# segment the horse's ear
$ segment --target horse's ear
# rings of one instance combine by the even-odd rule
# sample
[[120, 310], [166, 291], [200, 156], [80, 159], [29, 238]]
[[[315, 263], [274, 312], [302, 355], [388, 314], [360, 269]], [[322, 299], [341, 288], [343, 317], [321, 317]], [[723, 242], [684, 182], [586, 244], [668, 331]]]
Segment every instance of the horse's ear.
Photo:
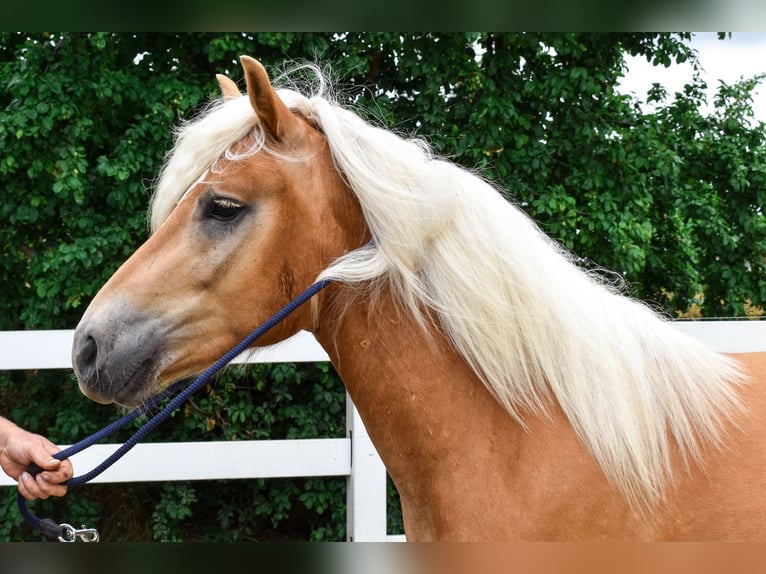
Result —
[[236, 98], [242, 96], [240, 91], [235, 82], [226, 76], [221, 74], [217, 74], [216, 77], [217, 80], [222, 93], [223, 100], [228, 100]]
[[298, 119], [292, 114], [271, 85], [268, 75], [264, 67], [256, 60], [248, 56], [242, 56], [240, 59], [245, 75], [247, 91], [251, 104], [259, 119], [267, 135], [280, 142], [289, 141], [289, 134], [298, 123]]

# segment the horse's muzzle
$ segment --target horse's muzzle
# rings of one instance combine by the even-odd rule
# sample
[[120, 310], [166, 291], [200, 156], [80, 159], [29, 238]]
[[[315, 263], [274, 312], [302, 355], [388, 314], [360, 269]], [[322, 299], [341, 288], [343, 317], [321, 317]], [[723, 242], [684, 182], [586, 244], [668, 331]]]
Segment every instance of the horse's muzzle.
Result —
[[159, 369], [158, 357], [162, 356], [155, 321], [134, 315], [130, 315], [110, 320], [94, 320], [85, 315], [75, 331], [72, 353], [72, 361], [81, 391], [92, 400], [102, 403], [116, 403], [126, 406], [136, 406], [155, 393]]

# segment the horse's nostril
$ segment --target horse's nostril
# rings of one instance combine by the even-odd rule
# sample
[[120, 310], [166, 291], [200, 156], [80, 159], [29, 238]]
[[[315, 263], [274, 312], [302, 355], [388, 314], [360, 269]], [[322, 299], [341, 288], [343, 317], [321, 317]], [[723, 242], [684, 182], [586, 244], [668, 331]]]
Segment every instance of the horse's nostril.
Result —
[[95, 339], [89, 335], [84, 335], [79, 337], [76, 342], [75, 359], [75, 367], [79, 373], [84, 375], [89, 371], [95, 369], [98, 352], [98, 347]]

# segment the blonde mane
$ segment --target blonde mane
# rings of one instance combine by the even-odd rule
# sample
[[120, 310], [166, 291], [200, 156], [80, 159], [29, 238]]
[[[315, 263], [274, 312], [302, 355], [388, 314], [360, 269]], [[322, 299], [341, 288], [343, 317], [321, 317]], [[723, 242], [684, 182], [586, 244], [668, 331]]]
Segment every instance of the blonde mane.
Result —
[[[374, 242], [337, 260], [319, 276], [353, 284], [385, 279], [405, 305], [425, 325], [423, 309], [435, 310], [444, 332], [503, 407], [523, 425], [527, 415], [546, 416], [546, 403], [557, 402], [610, 480], [637, 507], [648, 508], [660, 500], [672, 471], [671, 448], [675, 444], [686, 462], [697, 462], [707, 446], [720, 446], [722, 425], [740, 410], [737, 387], [743, 380], [733, 362], [680, 332], [640, 302], [624, 296], [596, 276], [577, 267], [571, 255], [544, 234], [520, 209], [505, 200], [498, 191], [478, 176], [435, 156], [424, 142], [410, 141], [370, 124], [319, 94], [308, 97], [290, 89], [277, 91], [287, 105], [316, 124], [326, 136], [336, 164], [360, 202]], [[197, 121], [182, 127], [152, 200], [152, 225], [156, 229], [186, 192], [234, 143], [250, 133], [260, 134], [256, 117], [245, 97], [220, 102]], [[260, 150], [264, 139], [258, 136], [250, 154]]]

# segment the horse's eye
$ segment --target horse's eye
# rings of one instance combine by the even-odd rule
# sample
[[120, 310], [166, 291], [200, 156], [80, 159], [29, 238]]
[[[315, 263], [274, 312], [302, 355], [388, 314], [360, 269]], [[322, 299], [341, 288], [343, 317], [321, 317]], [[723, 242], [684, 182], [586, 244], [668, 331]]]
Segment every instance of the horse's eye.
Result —
[[239, 203], [233, 200], [224, 198], [215, 198], [208, 203], [206, 216], [224, 222], [232, 221], [240, 212], [243, 206]]

